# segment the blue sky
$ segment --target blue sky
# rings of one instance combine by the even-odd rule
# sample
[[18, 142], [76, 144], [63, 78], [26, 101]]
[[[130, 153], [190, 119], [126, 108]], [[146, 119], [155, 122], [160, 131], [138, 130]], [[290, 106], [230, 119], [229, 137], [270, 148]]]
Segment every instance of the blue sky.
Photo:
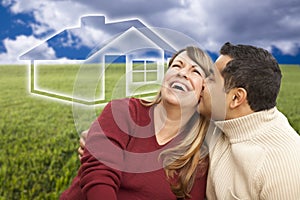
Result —
[[41, 45], [41, 53], [53, 59], [58, 59], [62, 54], [66, 54], [67, 47], [74, 50], [68, 54], [80, 54], [84, 51], [88, 51], [95, 46], [95, 40], [108, 37], [107, 33], [91, 32], [87, 35], [66, 35], [66, 39], [54, 44], [45, 43], [45, 41], [66, 29], [80, 26], [80, 17], [87, 15], [104, 15], [109, 23], [134, 19], [138, 19], [151, 27], [156, 27], [178, 31], [198, 42], [200, 46], [216, 56], [221, 45], [226, 42], [249, 44], [265, 48], [272, 52], [279, 62], [283, 64], [288, 63], [300, 64], [300, 3], [296, 0], [254, 0], [250, 1], [242, 0], [233, 0], [229, 2], [218, 0], [205, 1], [201, 0], [196, 1], [188, 0], [151, 0], [119, 0], [103, 1], [59, 0], [45, 1], [22, 0], [3, 0], [0, 5], [0, 63], [23, 63], [17, 59], [22, 54], [36, 46]]

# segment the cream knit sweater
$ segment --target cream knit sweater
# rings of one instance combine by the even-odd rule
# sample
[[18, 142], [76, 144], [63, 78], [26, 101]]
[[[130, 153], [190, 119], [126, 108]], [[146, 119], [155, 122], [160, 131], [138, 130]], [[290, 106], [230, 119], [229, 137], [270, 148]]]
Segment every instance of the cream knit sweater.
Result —
[[207, 186], [207, 200], [213, 200], [217, 199], [223, 200], [232, 199], [255, 200], [259, 199], [278, 200], [300, 200], [300, 137], [294, 129], [290, 125], [284, 115], [275, 108], [266, 111], [256, 112], [247, 116], [235, 119], [215, 122], [216, 126], [223, 131], [210, 153], [210, 165]]

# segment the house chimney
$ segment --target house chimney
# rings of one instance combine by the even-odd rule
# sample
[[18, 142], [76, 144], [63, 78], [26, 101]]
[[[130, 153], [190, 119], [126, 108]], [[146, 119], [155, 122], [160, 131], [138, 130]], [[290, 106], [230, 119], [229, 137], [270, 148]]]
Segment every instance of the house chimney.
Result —
[[98, 27], [105, 24], [105, 16], [83, 16], [85, 17], [81, 17], [81, 25], [82, 27], [85, 26]]

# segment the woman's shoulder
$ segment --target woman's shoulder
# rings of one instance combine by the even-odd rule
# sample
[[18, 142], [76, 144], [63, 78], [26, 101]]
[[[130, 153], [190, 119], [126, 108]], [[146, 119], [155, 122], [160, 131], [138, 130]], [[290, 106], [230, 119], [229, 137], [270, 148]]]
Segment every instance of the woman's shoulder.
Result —
[[146, 105], [147, 101], [138, 98], [130, 97], [132, 98], [127, 98], [115, 99], [111, 100], [108, 104], [108, 106], [112, 109], [118, 110], [119, 112], [123, 112], [130, 111], [131, 115], [133, 113], [139, 112], [143, 110], [150, 110], [148, 109], [152, 106], [148, 106]]
[[136, 125], [141, 126], [147, 126], [152, 120], [153, 114], [153, 106], [149, 105], [147, 105], [148, 102], [144, 100], [137, 98], [122, 98], [124, 99], [120, 99], [112, 100], [110, 103], [110, 111], [114, 117], [118, 116], [116, 117], [119, 119], [123, 119], [127, 123]]
[[132, 97], [126, 97], [128, 98], [112, 99], [109, 103], [125, 104], [129, 105], [127, 104], [129, 104], [132, 105], [130, 104], [136, 105], [145, 106], [146, 103], [148, 103], [148, 101], [143, 99]]

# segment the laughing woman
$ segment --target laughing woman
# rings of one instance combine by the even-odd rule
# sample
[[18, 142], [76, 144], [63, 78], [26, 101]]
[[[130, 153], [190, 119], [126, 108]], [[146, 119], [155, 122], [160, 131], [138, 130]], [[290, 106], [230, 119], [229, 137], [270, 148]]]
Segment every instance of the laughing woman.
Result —
[[157, 96], [153, 101], [149, 102], [140, 99], [132, 98], [113, 100], [105, 107], [101, 114], [89, 129], [79, 171], [69, 188], [61, 195], [60, 199], [119, 200], [137, 199], [142, 200], [163, 200], [190, 199], [196, 200], [205, 199], [206, 179], [208, 160], [202, 147], [208, 123], [204, 118], [200, 117], [197, 108], [204, 85], [204, 80], [208, 75], [213, 64], [209, 56], [200, 49], [195, 47], [188, 47], [176, 53], [170, 61], [160, 90]]

